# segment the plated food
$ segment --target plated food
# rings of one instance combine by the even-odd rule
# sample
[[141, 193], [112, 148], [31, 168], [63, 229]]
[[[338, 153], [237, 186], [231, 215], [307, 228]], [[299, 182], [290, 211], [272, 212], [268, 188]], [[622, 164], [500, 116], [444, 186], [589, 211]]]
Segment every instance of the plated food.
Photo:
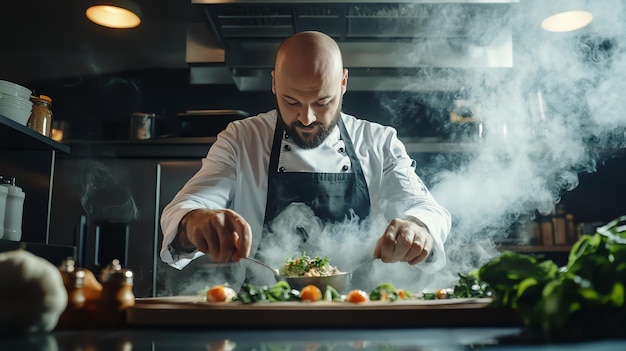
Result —
[[343, 273], [337, 267], [330, 265], [328, 257], [321, 257], [319, 256], [311, 257], [304, 253], [300, 256], [286, 259], [285, 263], [279, 268], [280, 275], [284, 277], [323, 277]]
[[330, 286], [343, 293], [347, 292], [350, 287], [351, 273], [349, 272], [340, 271], [337, 267], [331, 265], [328, 257], [322, 257], [318, 256], [312, 257], [307, 256], [305, 252], [299, 256], [294, 258], [287, 258], [284, 264], [279, 267], [278, 271], [280, 279], [286, 281], [292, 288], [300, 290], [304, 289], [307, 285], [314, 285], [322, 291], [324, 291]]

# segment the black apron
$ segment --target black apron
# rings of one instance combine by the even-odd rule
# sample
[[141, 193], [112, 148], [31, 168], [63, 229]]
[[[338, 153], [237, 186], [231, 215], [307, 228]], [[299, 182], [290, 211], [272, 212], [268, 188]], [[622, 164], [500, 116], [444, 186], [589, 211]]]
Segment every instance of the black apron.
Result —
[[[264, 229], [267, 229], [273, 219], [288, 206], [293, 203], [303, 203], [313, 210], [316, 216], [324, 222], [339, 222], [355, 213], [361, 221], [369, 216], [370, 208], [370, 198], [366, 181], [352, 142], [341, 117], [339, 117], [337, 125], [340, 131], [340, 137], [344, 142], [345, 150], [338, 150], [338, 152], [345, 152], [349, 158], [353, 172], [334, 173], [288, 172], [278, 168], [282, 137], [288, 138], [281, 123], [277, 122], [269, 163], [268, 176], [268, 192], [264, 222]], [[306, 241], [308, 233], [294, 233], [305, 237], [301, 238]]]
[[[268, 191], [262, 237], [256, 252], [255, 257], [263, 260], [263, 251], [264, 241], [270, 234], [272, 221], [286, 208], [295, 203], [301, 203], [309, 207], [320, 220], [325, 223], [333, 223], [340, 222], [355, 215], [359, 217], [359, 221], [365, 220], [370, 215], [370, 199], [367, 185], [360, 162], [357, 158], [353, 143], [340, 116], [337, 123], [340, 133], [340, 137], [344, 142], [344, 149], [336, 152], [345, 152], [349, 158], [353, 172], [349, 172], [346, 168], [343, 173], [287, 172], [278, 168], [282, 142], [282, 138], [289, 138], [282, 125], [278, 119], [273, 140], [268, 169]], [[245, 282], [253, 284], [265, 284], [273, 278], [266, 270], [250, 266], [246, 275]], [[305, 228], [298, 227], [291, 233], [280, 233], [280, 235], [294, 235], [301, 243], [305, 243], [313, 233], [308, 233]], [[366, 272], [365, 268], [359, 271]]]

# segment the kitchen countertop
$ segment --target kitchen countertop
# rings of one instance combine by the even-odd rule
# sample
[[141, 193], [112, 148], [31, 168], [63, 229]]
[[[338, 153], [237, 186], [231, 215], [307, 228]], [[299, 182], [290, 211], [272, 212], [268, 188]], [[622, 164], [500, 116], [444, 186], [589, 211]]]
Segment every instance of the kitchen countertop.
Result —
[[70, 331], [55, 331], [50, 333], [22, 336], [0, 336], [0, 350], [104, 350], [108, 351], [167, 350], [248, 351], [335, 351], [350, 350], [399, 351], [418, 350], [422, 351], [433, 350], [561, 350], [565, 351], [588, 350], [626, 350], [626, 340], [605, 340], [589, 342], [557, 344], [530, 343], [519, 338], [520, 328], [429, 328], [407, 329], [323, 329], [301, 330], [282, 329], [252, 330], [212, 329], [179, 329], [167, 328]]
[[319, 301], [314, 303], [290, 302], [257, 303], [249, 304], [208, 302], [199, 296], [171, 296], [169, 297], [141, 298], [136, 300], [136, 304], [127, 310], [127, 321], [129, 326], [150, 327], [162, 326], [177, 327], [241, 328], [249, 329], [260, 328], [266, 329], [271, 328], [306, 329], [321, 328], [342, 328], [347, 325], [353, 328], [365, 328], [369, 329], [382, 328], [464, 327], [518, 327], [523, 325], [521, 318], [515, 311], [503, 308], [490, 308], [491, 298], [466, 298], [423, 300], [419, 299], [390, 302], [386, 301], [371, 301], [361, 304]]
[[[278, 302], [271, 304], [239, 305], [199, 302], [195, 296], [176, 296], [172, 297], [139, 299], [134, 307], [129, 308], [126, 323], [105, 327], [81, 324], [75, 329], [56, 329], [49, 333], [17, 335], [0, 334], [0, 350], [32, 350], [53, 351], [58, 350], [157, 351], [170, 350], [244, 351], [380, 351], [479, 350], [617, 350], [626, 350], [626, 339], [559, 343], [550, 343], [524, 328], [520, 320], [502, 310], [486, 308], [484, 301], [455, 303], [424, 301], [393, 303], [373, 302], [369, 305], [326, 303], [321, 302], [313, 304]], [[149, 320], [136, 313], [143, 310], [154, 311]], [[182, 313], [163, 313], [176, 308]], [[141, 308], [131, 313], [135, 307]]]

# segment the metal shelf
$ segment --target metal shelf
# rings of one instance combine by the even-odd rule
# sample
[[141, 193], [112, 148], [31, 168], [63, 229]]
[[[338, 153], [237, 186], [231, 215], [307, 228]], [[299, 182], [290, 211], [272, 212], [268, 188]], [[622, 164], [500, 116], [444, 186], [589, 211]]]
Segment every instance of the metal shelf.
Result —
[[50, 203], [52, 194], [51, 185], [53, 180], [55, 159], [57, 154], [69, 154], [71, 147], [59, 143], [31, 129], [4, 116], [0, 115], [0, 171], [5, 176], [12, 176], [16, 178], [26, 194], [28, 199], [24, 204], [23, 234], [22, 239], [28, 242], [44, 245], [49, 242], [49, 223]]
[[[124, 157], [137, 158], [166, 157], [177, 158], [200, 158], [206, 156], [209, 146], [216, 141], [216, 137], [175, 137], [173, 138], [159, 138], [144, 140], [104, 140], [98, 141], [76, 140], [69, 140], [62, 142], [73, 149], [73, 157], [80, 157], [84, 155], [91, 157], [97, 154], [99, 157], [112, 158]], [[408, 153], [452, 153], [475, 152], [481, 146], [476, 143], [434, 142], [426, 140], [417, 140], [409, 139], [404, 141]]]
[[405, 146], [408, 153], [445, 153], [456, 152], [460, 153], [465, 152], [474, 152], [479, 149], [479, 145], [476, 143], [445, 142], [424, 142], [407, 140], [403, 140]]
[[569, 252], [573, 246], [569, 245], [554, 245], [550, 246], [540, 245], [509, 245], [505, 246], [499, 246], [498, 249], [502, 251], [512, 251], [520, 253], [535, 253], [558, 252]]
[[51, 263], [57, 266], [61, 264], [63, 260], [69, 257], [76, 257], [76, 247], [72, 246], [43, 244], [39, 243], [23, 242], [11, 241], [3, 239], [0, 239], [0, 252], [6, 252], [21, 249], [25, 250], [35, 255], [43, 258], [47, 260]]
[[102, 140], [98, 141], [76, 140], [72, 140], [62, 141], [73, 149], [72, 158], [90, 157], [111, 158], [167, 158], [198, 159], [206, 156], [210, 145], [214, 143], [216, 139], [215, 137], [193, 137], [187, 138], [178, 137], [174, 138], [159, 138], [144, 140]]
[[26, 127], [4, 116], [0, 115], [0, 135], [2, 136], [0, 139], [0, 150], [7, 151], [43, 150], [55, 150], [67, 153], [71, 152], [69, 146], [61, 144]]

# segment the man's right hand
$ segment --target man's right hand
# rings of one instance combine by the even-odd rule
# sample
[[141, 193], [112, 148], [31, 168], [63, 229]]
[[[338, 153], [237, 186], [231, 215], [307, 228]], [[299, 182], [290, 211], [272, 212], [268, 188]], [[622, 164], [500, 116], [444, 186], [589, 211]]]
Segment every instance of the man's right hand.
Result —
[[201, 252], [208, 253], [213, 262], [224, 263], [230, 260], [237, 262], [244, 257], [248, 257], [251, 248], [252, 234], [250, 226], [244, 218], [234, 211], [228, 209], [218, 210], [214, 210], [196, 209], [186, 214], [181, 220], [177, 236], [178, 246], [187, 247], [192, 246]]

